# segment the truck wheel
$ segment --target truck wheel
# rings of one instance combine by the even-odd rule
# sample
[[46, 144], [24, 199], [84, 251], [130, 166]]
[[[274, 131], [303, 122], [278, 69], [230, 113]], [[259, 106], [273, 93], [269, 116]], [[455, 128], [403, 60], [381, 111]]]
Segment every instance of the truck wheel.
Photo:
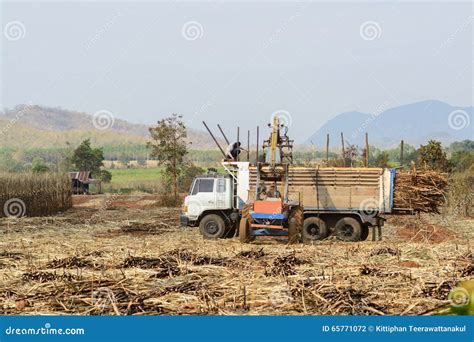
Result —
[[353, 242], [354, 241], [360, 241], [362, 234], [362, 227], [361, 223], [357, 220], [351, 217], [343, 217], [336, 223], [335, 230], [337, 236], [340, 240]]
[[236, 230], [235, 225], [233, 224], [228, 226], [227, 226], [225, 231], [224, 238], [233, 238], [235, 234]]
[[362, 227], [361, 241], [365, 241], [367, 238], [369, 234], [369, 226], [366, 224], [365, 223]]
[[221, 238], [225, 235], [226, 229], [225, 223], [221, 216], [215, 214], [206, 215], [200, 222], [199, 229], [201, 233], [205, 239], [214, 239]]
[[302, 234], [304, 243], [310, 242], [318, 240], [322, 240], [328, 236], [328, 230], [326, 224], [323, 220], [318, 217], [309, 217], [304, 220]]

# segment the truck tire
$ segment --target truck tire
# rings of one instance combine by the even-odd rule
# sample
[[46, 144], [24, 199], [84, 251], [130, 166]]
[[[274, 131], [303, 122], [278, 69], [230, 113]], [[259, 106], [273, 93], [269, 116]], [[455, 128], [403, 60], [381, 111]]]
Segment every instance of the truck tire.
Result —
[[234, 224], [233, 224], [226, 226], [226, 230], [224, 234], [224, 238], [232, 238], [234, 237], [236, 232], [236, 228]]
[[365, 241], [368, 237], [369, 233], [369, 226], [366, 224], [365, 223], [362, 227], [361, 241]]
[[304, 220], [302, 232], [303, 242], [308, 243], [318, 240], [325, 239], [328, 235], [328, 230], [326, 224], [323, 220], [318, 217], [309, 217]]
[[351, 217], [343, 217], [337, 222], [335, 227], [335, 231], [337, 238], [343, 241], [353, 242], [356, 241], [360, 241], [362, 236], [362, 226], [360, 222], [356, 219]]
[[302, 230], [303, 226], [304, 215], [303, 214], [303, 209], [301, 206], [297, 206], [292, 209], [289, 219], [288, 224], [288, 240], [289, 244], [293, 244], [299, 242], [300, 240], [300, 234]]
[[204, 216], [201, 220], [199, 225], [199, 229], [201, 233], [205, 239], [216, 239], [224, 237], [226, 230], [226, 226], [224, 221], [222, 217], [216, 214], [211, 214]]

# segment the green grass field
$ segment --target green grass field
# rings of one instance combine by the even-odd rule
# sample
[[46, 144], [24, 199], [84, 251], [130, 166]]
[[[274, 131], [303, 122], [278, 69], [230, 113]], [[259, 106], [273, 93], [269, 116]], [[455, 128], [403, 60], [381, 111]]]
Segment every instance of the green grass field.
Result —
[[104, 189], [107, 192], [119, 192], [128, 193], [133, 191], [156, 192], [160, 185], [162, 176], [163, 168], [129, 168], [127, 169], [111, 169], [107, 170], [112, 173], [112, 179], [109, 184], [105, 184]]
[[[156, 193], [160, 188], [164, 170], [161, 166], [157, 168], [138, 168], [116, 169], [107, 169], [112, 175], [112, 179], [110, 183], [104, 184], [103, 189], [104, 192], [110, 192], [114, 193], [118, 192], [125, 193], [130, 193], [134, 191], [152, 193]], [[225, 173], [224, 167], [220, 166], [216, 168], [219, 173]], [[206, 170], [208, 169], [204, 168], [202, 169]]]
[[154, 181], [159, 180], [162, 176], [162, 168], [130, 168], [126, 169], [112, 169], [108, 170], [112, 175], [112, 183], [118, 183], [122, 184], [134, 181]]

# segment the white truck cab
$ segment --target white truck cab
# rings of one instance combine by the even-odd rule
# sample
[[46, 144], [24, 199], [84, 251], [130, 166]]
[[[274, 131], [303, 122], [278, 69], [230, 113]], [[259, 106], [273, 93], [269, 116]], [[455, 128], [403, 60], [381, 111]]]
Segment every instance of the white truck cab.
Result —
[[200, 230], [204, 237], [211, 238], [220, 238], [233, 235], [237, 226], [239, 218], [239, 210], [247, 201], [249, 186], [249, 162], [223, 162], [222, 164], [227, 174], [220, 174], [216, 172], [210, 173], [206, 175], [197, 176], [193, 181], [188, 194], [185, 198], [180, 219], [182, 226], [199, 226]]

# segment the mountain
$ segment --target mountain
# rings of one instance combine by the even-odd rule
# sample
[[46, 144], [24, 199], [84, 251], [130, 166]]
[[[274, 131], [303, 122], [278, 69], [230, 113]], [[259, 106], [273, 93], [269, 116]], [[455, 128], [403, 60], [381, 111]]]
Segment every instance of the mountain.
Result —
[[[86, 138], [90, 138], [93, 144], [101, 146], [133, 143], [144, 144], [151, 139], [148, 130], [149, 126], [142, 124], [136, 124], [116, 118], [109, 112], [104, 111], [94, 116], [82, 112], [72, 111], [60, 108], [54, 108], [35, 105], [19, 105], [12, 109], [0, 113], [0, 147], [10, 147], [14, 148], [23, 147], [40, 147], [44, 148], [64, 146], [68, 143], [76, 145]], [[210, 136], [205, 132], [188, 128], [188, 139], [193, 149], [213, 149], [217, 147]]]
[[461, 107], [453, 106], [443, 102], [434, 100], [428, 100], [395, 107], [378, 113], [345, 112], [338, 115], [328, 121], [305, 141], [305, 144], [313, 144], [320, 147], [326, 145], [326, 135], [330, 134], [330, 146], [341, 146], [341, 132], [343, 132], [345, 140], [352, 144], [363, 146], [365, 139], [365, 132], [368, 132], [370, 144], [383, 148], [393, 147], [399, 144], [402, 139], [407, 143], [414, 145], [425, 143], [430, 139], [438, 140], [445, 144], [466, 139], [472, 139], [474, 135], [473, 107]]

